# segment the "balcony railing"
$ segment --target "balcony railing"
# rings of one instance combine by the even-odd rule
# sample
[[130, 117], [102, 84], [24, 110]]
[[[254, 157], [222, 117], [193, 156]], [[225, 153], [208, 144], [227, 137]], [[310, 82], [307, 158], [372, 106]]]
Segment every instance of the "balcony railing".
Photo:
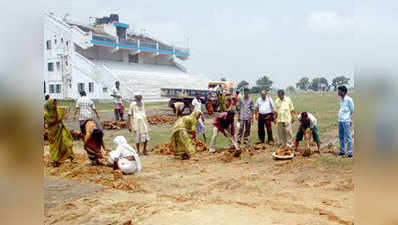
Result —
[[189, 54], [189, 50], [184, 48], [180, 48], [176, 47], [175, 50], [177, 52], [184, 53], [185, 54]]
[[112, 37], [102, 36], [96, 34], [94, 35], [93, 36], [93, 40], [96, 40], [108, 42], [116, 43], [116, 39]]
[[173, 48], [170, 46], [159, 44], [159, 49], [163, 50], [172, 51], [173, 51]]
[[175, 55], [188, 57], [189, 55], [189, 49], [173, 47], [171, 46], [166, 45], [158, 43], [158, 46], [156, 42], [153, 42], [141, 41], [134, 39], [122, 39], [117, 42], [116, 38], [112, 37], [95, 34], [93, 34], [93, 38], [92, 43], [95, 44], [105, 45], [109, 46], [127, 48], [139, 49], [139, 50], [156, 52], [164, 54], [175, 54]]
[[123, 40], [119, 40], [119, 43], [123, 44], [130, 45], [138, 46], [138, 41], [134, 39], [121, 39]]
[[151, 48], [157, 49], [156, 48], [156, 43], [147, 42], [143, 41], [140, 41], [140, 47]]

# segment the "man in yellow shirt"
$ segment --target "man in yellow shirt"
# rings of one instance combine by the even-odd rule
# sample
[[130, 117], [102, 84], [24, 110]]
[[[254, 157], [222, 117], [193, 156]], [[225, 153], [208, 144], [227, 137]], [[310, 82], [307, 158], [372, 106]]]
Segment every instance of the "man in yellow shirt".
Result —
[[282, 146], [287, 146], [292, 147], [292, 137], [293, 139], [292, 130], [292, 124], [294, 121], [295, 116], [294, 113], [294, 107], [292, 102], [290, 98], [284, 95], [284, 91], [282, 90], [278, 90], [277, 95], [278, 93], [278, 98], [275, 102], [275, 115], [278, 128], [279, 141]]

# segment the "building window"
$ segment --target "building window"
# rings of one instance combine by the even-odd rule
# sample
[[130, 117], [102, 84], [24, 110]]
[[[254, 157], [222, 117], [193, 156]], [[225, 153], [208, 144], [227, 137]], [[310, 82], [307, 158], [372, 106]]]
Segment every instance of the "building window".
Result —
[[57, 43], [57, 39], [55, 37], [54, 42], [55, 46]]
[[68, 55], [65, 55], [64, 58], [65, 66], [68, 66]]
[[51, 40], [47, 40], [46, 43], [46, 47], [48, 50], [51, 49]]
[[49, 86], [49, 93], [54, 93], [54, 86], [55, 85], [51, 84]]
[[79, 94], [80, 92], [85, 90], [84, 83], [78, 83], [78, 90]]
[[61, 93], [61, 84], [57, 84], [56, 87], [56, 93]]
[[89, 82], [89, 87], [88, 88], [90, 93], [94, 92], [94, 83], [93, 82]]
[[50, 72], [54, 71], [54, 63], [50, 62], [49, 64], [48, 62], [48, 71]]
[[63, 43], [63, 38], [59, 39], [61, 40], [61, 43]]
[[44, 87], [43, 85], [44, 90], [43, 88], [44, 91], [44, 94], [46, 94], [46, 82], [44, 80]]
[[69, 44], [69, 41], [66, 41], [66, 46], [70, 45]]
[[60, 62], [56, 62], [56, 67], [58, 72], [60, 69]]
[[108, 88], [107, 87], [103, 87], [103, 92], [107, 92], [108, 90]]
[[71, 79], [67, 79], [67, 84], [68, 88], [72, 88], [72, 80]]

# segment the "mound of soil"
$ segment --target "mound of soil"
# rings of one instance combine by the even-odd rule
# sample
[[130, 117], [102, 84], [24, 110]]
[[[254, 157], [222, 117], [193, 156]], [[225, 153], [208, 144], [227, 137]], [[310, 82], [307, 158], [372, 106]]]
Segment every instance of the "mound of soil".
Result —
[[290, 156], [292, 154], [292, 150], [291, 147], [286, 146], [282, 148], [275, 151], [276, 155], [281, 156]]
[[103, 128], [106, 130], [118, 130], [126, 128], [128, 128], [128, 126], [127, 122], [123, 122], [117, 121], [119, 122], [109, 121], [102, 121]]
[[[165, 142], [164, 144], [155, 146], [155, 147], [150, 150], [156, 153], [166, 155], [170, 155], [174, 154], [174, 151], [171, 146], [169, 142]], [[192, 142], [195, 147], [196, 152], [201, 152], [208, 151], [208, 149], [207, 145], [201, 142], [200, 140], [196, 139]]]
[[88, 181], [103, 185], [109, 187], [121, 190], [128, 191], [135, 191], [139, 190], [139, 186], [133, 182], [134, 175], [122, 175], [120, 171], [114, 171], [111, 167], [103, 166], [92, 166], [88, 159], [86, 154], [76, 154], [75, 159], [75, 163], [71, 163], [69, 160], [65, 161], [58, 167], [54, 168], [51, 163], [49, 156], [45, 156], [45, 173], [50, 175], [59, 177], [76, 179], [83, 181]]
[[147, 119], [149, 124], [154, 125], [163, 124], [174, 123], [177, 119], [176, 117], [172, 117], [164, 115], [158, 114], [153, 114], [155, 115], [148, 116]]

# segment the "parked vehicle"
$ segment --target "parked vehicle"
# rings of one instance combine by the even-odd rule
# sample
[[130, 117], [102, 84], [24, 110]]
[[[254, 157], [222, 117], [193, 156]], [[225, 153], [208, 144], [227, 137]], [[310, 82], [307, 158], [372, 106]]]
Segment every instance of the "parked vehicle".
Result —
[[192, 101], [195, 97], [197, 92], [200, 92], [201, 96], [201, 101], [203, 105], [207, 100], [207, 98], [209, 91], [209, 90], [190, 89], [176, 88], [161, 88], [161, 97], [168, 98], [170, 98], [169, 102], [169, 106], [172, 107], [173, 103], [178, 102], [184, 102], [185, 108], [189, 108], [189, 111], [192, 112]]
[[233, 87], [234, 83], [225, 81], [210, 81], [208, 84], [208, 90], [198, 89], [171, 88], [161, 88], [161, 97], [165, 98], [169, 98], [169, 106], [172, 107], [174, 102], [184, 102], [185, 108], [189, 108], [189, 111], [192, 112], [192, 100], [196, 97], [196, 93], [200, 91], [201, 100], [202, 104], [206, 104], [206, 109], [208, 110], [206, 102], [211, 101], [213, 108], [216, 112], [219, 107], [219, 97], [221, 93], [215, 89], [220, 85], [225, 93], [226, 91], [226, 96], [233, 98], [232, 91], [233, 93]]

